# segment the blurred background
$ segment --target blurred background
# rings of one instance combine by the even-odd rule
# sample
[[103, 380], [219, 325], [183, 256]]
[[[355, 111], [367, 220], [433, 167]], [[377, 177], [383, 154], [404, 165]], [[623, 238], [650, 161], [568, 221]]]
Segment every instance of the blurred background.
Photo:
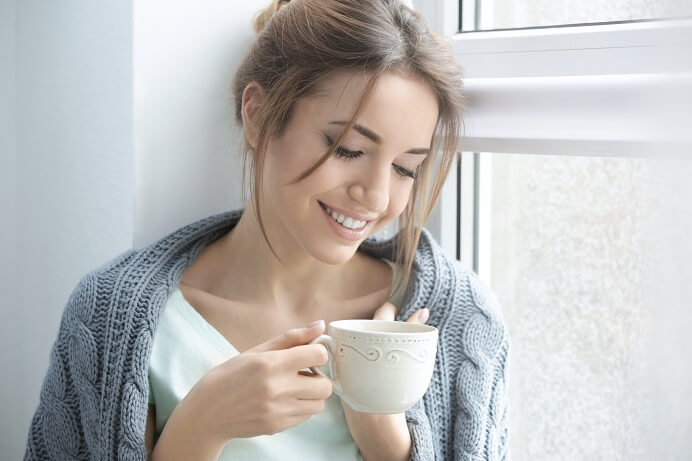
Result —
[[[414, 0], [413, 4], [449, 42], [465, 71], [469, 107], [459, 157], [437, 208], [427, 225], [449, 254], [480, 275], [499, 297], [512, 339], [510, 366], [511, 451], [514, 460], [687, 460], [692, 458], [692, 374], [690, 368], [692, 313], [692, 118], [690, 6], [687, 1], [457, 0]], [[173, 2], [52, 2], [0, 0], [0, 240], [0, 311], [6, 320], [0, 323], [0, 459], [20, 459], [64, 305], [80, 277], [128, 249], [139, 248], [192, 221], [241, 206], [240, 136], [234, 122], [229, 88], [235, 69], [253, 39], [251, 19], [269, 0]]]

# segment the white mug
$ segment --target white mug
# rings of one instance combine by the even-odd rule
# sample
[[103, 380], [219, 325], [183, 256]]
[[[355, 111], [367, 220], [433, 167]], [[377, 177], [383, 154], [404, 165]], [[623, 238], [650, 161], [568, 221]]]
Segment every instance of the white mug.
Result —
[[329, 364], [330, 377], [315, 367], [310, 367], [313, 372], [332, 379], [333, 389], [353, 410], [369, 413], [402, 413], [420, 400], [428, 388], [432, 376], [437, 349], [438, 329], [429, 325], [397, 321], [352, 319], [334, 321], [329, 324], [327, 332], [309, 343], [321, 343], [328, 349], [330, 356]]

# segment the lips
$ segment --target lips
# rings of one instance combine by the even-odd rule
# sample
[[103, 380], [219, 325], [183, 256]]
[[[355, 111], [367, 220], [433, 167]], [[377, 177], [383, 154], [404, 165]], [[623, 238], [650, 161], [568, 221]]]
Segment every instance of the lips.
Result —
[[325, 204], [318, 200], [319, 205], [326, 211], [328, 209], [333, 211], [338, 214], [342, 214], [346, 217], [352, 218], [353, 220], [364, 221], [368, 223], [375, 220], [377, 218], [368, 217], [347, 211], [343, 209], [337, 208], [330, 205]]
[[320, 202], [318, 203], [323, 210], [324, 215], [328, 225], [338, 236], [346, 240], [356, 242], [367, 236], [369, 230], [372, 224], [372, 221], [367, 221], [362, 228], [354, 230], [343, 226], [336, 221], [327, 210], [325, 205]]

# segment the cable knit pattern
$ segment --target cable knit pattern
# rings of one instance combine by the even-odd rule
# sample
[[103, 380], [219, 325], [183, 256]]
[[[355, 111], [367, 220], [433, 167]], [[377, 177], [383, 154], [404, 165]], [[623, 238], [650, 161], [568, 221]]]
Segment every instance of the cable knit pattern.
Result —
[[[49, 359], [49, 366], [41, 390], [39, 404], [31, 421], [24, 460], [147, 460], [144, 439], [148, 402], [148, 362], [159, 317], [165, 302], [178, 285], [183, 273], [207, 245], [230, 231], [244, 210], [236, 210], [206, 218], [185, 226], [143, 249], [128, 251], [84, 276], [69, 297]], [[419, 308], [426, 307], [430, 310], [429, 324], [439, 328], [438, 351], [431, 384], [423, 398], [405, 414], [413, 442], [411, 461], [454, 460], [509, 460], [509, 411], [507, 399], [507, 365], [509, 358], [510, 340], [497, 299], [476, 275], [445, 255], [427, 230], [423, 230], [405, 299], [397, 318], [403, 321]], [[379, 240], [371, 237], [361, 244], [361, 250], [376, 258], [395, 259], [395, 239]]]

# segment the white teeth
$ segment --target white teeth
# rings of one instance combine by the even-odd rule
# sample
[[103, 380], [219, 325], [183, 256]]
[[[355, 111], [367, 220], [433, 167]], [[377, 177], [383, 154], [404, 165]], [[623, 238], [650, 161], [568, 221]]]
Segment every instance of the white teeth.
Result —
[[326, 207], [325, 208], [329, 215], [330, 214], [333, 219], [344, 226], [350, 229], [356, 230], [360, 229], [364, 227], [367, 221], [360, 221], [336, 212]]

